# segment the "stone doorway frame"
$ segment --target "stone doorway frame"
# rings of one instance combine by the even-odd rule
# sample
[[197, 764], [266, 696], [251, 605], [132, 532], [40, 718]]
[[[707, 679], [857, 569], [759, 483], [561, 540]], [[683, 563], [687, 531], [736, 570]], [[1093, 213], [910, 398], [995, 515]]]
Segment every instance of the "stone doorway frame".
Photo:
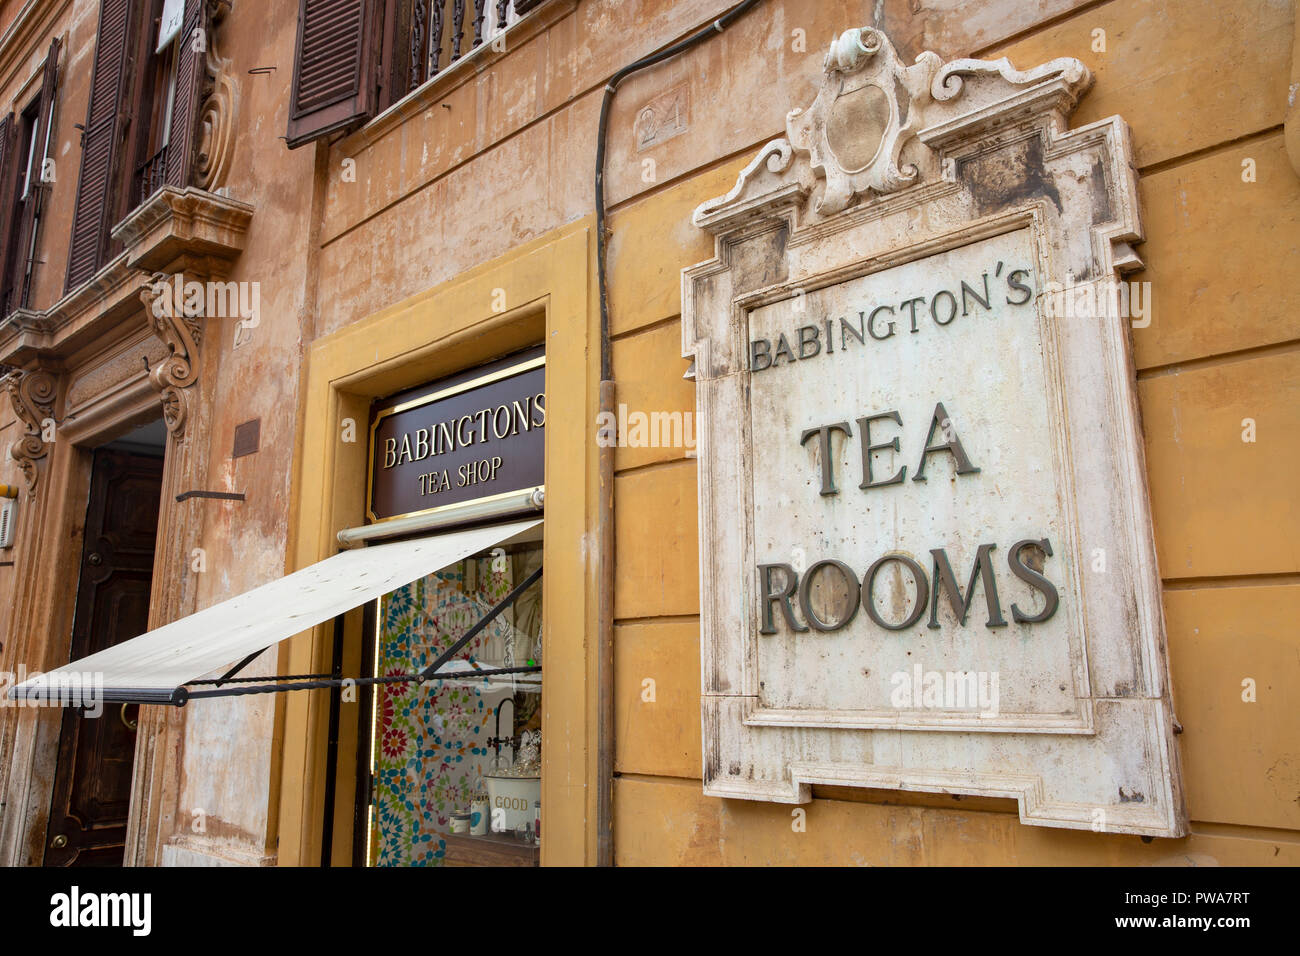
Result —
[[[113, 231], [125, 249], [92, 279], [44, 312], [16, 311], [0, 325], [0, 361], [10, 367], [3, 380], [22, 433], [8, 451], [25, 478], [13, 560], [16, 572], [10, 640], [0, 654], [0, 669], [14, 671], [18, 664], [45, 671], [66, 663], [73, 608], [65, 599], [68, 581], [77, 581], [92, 449], [162, 414], [168, 429], [149, 622], [150, 629], [196, 611], [197, 581], [188, 573], [190, 552], [203, 537], [203, 498], [176, 499], [184, 491], [206, 487], [209, 453], [208, 418], [218, 372], [220, 347], [202, 341], [224, 337], [215, 324], [207, 337], [204, 316], [184, 314], [157, 283], [177, 273], [199, 281], [222, 281], [242, 248], [254, 207], [193, 188], [160, 190]], [[39, 865], [43, 859], [62, 712], [51, 708], [0, 708], [0, 790], [6, 809], [0, 820], [0, 865]], [[124, 865], [157, 865], [175, 819], [185, 716], [181, 709], [145, 705], [140, 711]], [[45, 441], [52, 421], [54, 441]]]

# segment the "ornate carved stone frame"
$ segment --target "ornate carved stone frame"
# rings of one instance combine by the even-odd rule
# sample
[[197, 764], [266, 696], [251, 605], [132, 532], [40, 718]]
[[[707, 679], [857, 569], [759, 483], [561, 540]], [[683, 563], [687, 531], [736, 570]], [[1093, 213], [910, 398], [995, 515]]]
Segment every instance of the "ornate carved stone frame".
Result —
[[[107, 347], [108, 356], [154, 355], [152, 372], [135, 362], [115, 371], [97, 362], [54, 374], [40, 367], [10, 373], [4, 382], [27, 431], [11, 449], [28, 479], [24, 530], [15, 564], [46, 569], [44, 574], [26, 577], [16, 600], [15, 622], [24, 634], [11, 650], [15, 658], [44, 669], [66, 662], [66, 644], [40, 635], [64, 635], [72, 625], [67, 582], [75, 584], [80, 556], [79, 521], [84, 512], [91, 460], [90, 449], [162, 410], [168, 429], [154, 576], [150, 605], [150, 628], [194, 609], [194, 582], [184, 573], [190, 548], [201, 542], [203, 519], [200, 502], [173, 503], [180, 492], [205, 481], [208, 446], [191, 435], [207, 417], [204, 405], [194, 394], [202, 371], [195, 335], [177, 335], [176, 326], [197, 326], [202, 317], [159, 317], [145, 303], [136, 322], [121, 323], [121, 344]], [[5, 749], [15, 748], [15, 760], [7, 766], [7, 803], [23, 811], [8, 816], [0, 836], [0, 850], [9, 864], [38, 864], [42, 858], [61, 712], [54, 709], [13, 712], [13, 720], [4, 729]], [[168, 708], [142, 708], [139, 721], [126, 863], [156, 864], [176, 780], [175, 758], [184, 715]], [[150, 304], [153, 286], [146, 282], [140, 298]], [[44, 432], [51, 424], [56, 438], [48, 443]], [[97, 379], [93, 386], [79, 386], [88, 376]], [[75, 403], [68, 398], [74, 388], [82, 395]]]
[[[1101, 292], [1141, 264], [1132, 247], [1143, 239], [1128, 129], [1118, 116], [1069, 131], [1066, 117], [1092, 80], [1080, 62], [1062, 58], [1020, 73], [1008, 61], [942, 60], [928, 51], [905, 68], [882, 32], [863, 28], [846, 32], [831, 45], [821, 89], [811, 109], [791, 111], [786, 136], [763, 147], [727, 195], [700, 205], [693, 221], [716, 236], [715, 257], [683, 271], [683, 355], [693, 359], [700, 429], [699, 464], [704, 790], [713, 796], [803, 803], [815, 784], [985, 795], [1017, 799], [1023, 823], [1169, 837], [1184, 835], [1186, 820], [1167, 671], [1165, 633], [1127, 320], [1107, 294], [1092, 319], [1063, 319], [1043, 286], [1034, 300], [1045, 356], [1052, 452], [1068, 532], [1057, 553], [1067, 572], [1074, 707], [1063, 715], [1012, 714], [990, 721], [941, 715], [931, 719], [860, 711], [764, 708], [759, 667], [754, 491], [752, 456], [749, 326], [754, 309], [1018, 230], [1029, 236], [1044, 280]], [[1084, 574], [1084, 555], [1106, 547], [1113, 573]]]

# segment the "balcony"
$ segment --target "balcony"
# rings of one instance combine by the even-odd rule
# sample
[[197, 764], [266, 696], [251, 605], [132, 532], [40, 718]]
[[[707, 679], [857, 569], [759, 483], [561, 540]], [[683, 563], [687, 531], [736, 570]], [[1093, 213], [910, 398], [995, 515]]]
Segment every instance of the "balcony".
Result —
[[165, 145], [144, 163], [136, 168], [133, 179], [132, 192], [132, 210], [136, 209], [152, 196], [155, 191], [163, 185], [165, 181], [168, 147]]
[[540, 5], [541, 0], [388, 0], [385, 33], [384, 75], [390, 78], [392, 85], [391, 101], [396, 101], [484, 45], [489, 45], [528, 12]]

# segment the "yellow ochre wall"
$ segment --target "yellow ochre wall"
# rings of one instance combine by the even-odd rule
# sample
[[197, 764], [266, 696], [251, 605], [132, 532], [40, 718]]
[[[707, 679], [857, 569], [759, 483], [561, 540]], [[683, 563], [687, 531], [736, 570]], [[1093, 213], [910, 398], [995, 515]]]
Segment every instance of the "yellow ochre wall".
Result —
[[[1021, 826], [1013, 802], [815, 787], [804, 832], [793, 832], [790, 806], [704, 798], [701, 787], [697, 472], [682, 448], [618, 448], [615, 458], [615, 858], [620, 864], [737, 863], [1281, 863], [1300, 864], [1300, 639], [1300, 515], [1296, 503], [1300, 323], [1292, 277], [1300, 273], [1300, 182], [1283, 145], [1295, 36], [1292, 0], [764, 0], [723, 34], [622, 83], [610, 115], [606, 177], [615, 398], [632, 410], [693, 413], [695, 396], [680, 352], [680, 270], [713, 255], [712, 239], [689, 221], [697, 204], [726, 193], [757, 148], [784, 132], [785, 113], [814, 99], [826, 44], [843, 29], [866, 24], [884, 29], [907, 61], [929, 48], [944, 58], [1006, 56], [1022, 70], [1064, 55], [1083, 59], [1097, 79], [1070, 121], [1076, 126], [1118, 113], [1130, 124], [1140, 172], [1146, 270], [1132, 278], [1152, 284], [1152, 324], [1133, 332], [1177, 709], [1192, 836], [1168, 841]], [[551, 0], [506, 46], [440, 78], [361, 130], [314, 149], [315, 163], [295, 488], [285, 566], [292, 568], [323, 555], [329, 530], [311, 516], [328, 499], [339, 522], [360, 505], [342, 469], [328, 492], [313, 473], [336, 393], [369, 396], [430, 378], [420, 351], [465, 328], [470, 313], [430, 306], [495, 270], [508, 277], [528, 251], [572, 241], [591, 221], [597, 120], [606, 81], [618, 69], [709, 24], [732, 0]], [[548, 685], [548, 699], [576, 735], [546, 759], [564, 763], [563, 780], [548, 785], [545, 863], [595, 862], [593, 540], [576, 534], [561, 543], [572, 582], [585, 575], [585, 626], [563, 629], [572, 674], [587, 674], [586, 689]], [[266, 834], [284, 864], [318, 860], [324, 733], [319, 704], [286, 705], [277, 719], [278, 801]], [[597, 434], [594, 414], [584, 422], [588, 452], [548, 445], [548, 486], [587, 473]], [[646, 106], [678, 96], [685, 129], [648, 145], [638, 141], [638, 118]], [[499, 329], [459, 355], [468, 364], [498, 354], [509, 338]], [[284, 664], [319, 664], [324, 636], [294, 642]], [[594, 338], [569, 366], [588, 368], [587, 411], [595, 411]], [[574, 282], [557, 257], [554, 275], [532, 277], [552, 294]], [[399, 362], [387, 386], [362, 367]], [[416, 334], [389, 321], [407, 312], [420, 318]], [[1257, 682], [1257, 703], [1241, 702], [1243, 679]], [[1257, 442], [1241, 442], [1245, 418], [1256, 421]], [[640, 698], [645, 678], [657, 684], [653, 704]], [[595, 494], [588, 494], [587, 533], [595, 529]], [[324, 372], [334, 358], [348, 366], [338, 379]], [[549, 354], [583, 346], [548, 341]], [[1241, 179], [1248, 158], [1256, 181]]]
[[[916, 17], [883, 24], [905, 54], [932, 47], [945, 56], [1007, 57], [1022, 70], [1061, 55], [1082, 59], [1097, 79], [1070, 122], [1075, 126], [1118, 113], [1132, 128], [1147, 241], [1139, 250], [1147, 268], [1132, 279], [1151, 283], [1152, 322], [1133, 334], [1165, 611], [1192, 835], [1175, 841], [1021, 826], [1013, 802], [886, 792], [816, 789], [803, 832], [794, 832], [790, 806], [706, 798], [701, 787], [699, 612], [696, 465], [680, 448], [619, 448], [616, 459], [616, 720], [615, 849], [620, 864], [1300, 864], [1300, 451], [1300, 294], [1300, 179], [1287, 160], [1283, 132], [1294, 34], [1290, 3], [1183, 0], [1170, 3], [1110, 1], [1058, 13], [1070, 4], [928, 4]], [[689, 224], [693, 207], [730, 189], [757, 142], [719, 159], [666, 142], [657, 156], [673, 177], [613, 207], [610, 287], [618, 400], [632, 410], [694, 412], [694, 391], [680, 354], [680, 269], [712, 256], [712, 238]], [[758, 55], [728, 66], [707, 44], [671, 67], [690, 88], [695, 123], [723, 114], [728, 99], [707, 86], [730, 84], [736, 110], [769, 91]], [[761, 6], [739, 27], [767, 54], [801, 25], [811, 37], [856, 25], [843, 3], [804, 16], [789, 3]], [[999, 7], [1032, 21], [1006, 40], [980, 46]], [[628, 110], [638, 103], [631, 80], [618, 94]], [[1257, 702], [1242, 702], [1242, 681], [1257, 684]], [[642, 680], [655, 680], [655, 702], [642, 702]], [[1243, 419], [1254, 419], [1257, 441], [1243, 442]], [[1243, 162], [1254, 160], [1255, 182], [1243, 182]], [[1094, 52], [1095, 30], [1104, 30], [1105, 52]], [[643, 89], [672, 86], [661, 74]]]

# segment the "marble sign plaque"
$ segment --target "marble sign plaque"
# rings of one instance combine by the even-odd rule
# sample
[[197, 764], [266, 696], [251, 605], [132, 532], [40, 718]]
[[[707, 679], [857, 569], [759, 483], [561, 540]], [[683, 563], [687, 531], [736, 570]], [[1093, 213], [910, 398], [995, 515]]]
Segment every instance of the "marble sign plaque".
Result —
[[1125, 305], [1142, 235], [1127, 127], [1116, 117], [1070, 131], [1065, 120], [1091, 80], [1081, 63], [1064, 58], [1021, 72], [1006, 61], [942, 60], [927, 52], [905, 67], [883, 33], [861, 27], [832, 43], [821, 90], [810, 109], [790, 112], [786, 135], [761, 149], [729, 194], [699, 206], [693, 221], [716, 236], [716, 255], [683, 273], [683, 351], [693, 362], [699, 429], [702, 705], [706, 794], [804, 803], [814, 784], [978, 794], [1016, 799], [1024, 823], [1169, 837], [1186, 833], [1161, 606]]
[[[756, 566], [785, 563], [802, 576], [820, 560], [835, 559], [852, 569], [857, 582], [881, 558], [871, 595], [880, 624], [862, 608], [848, 610], [855, 593], [839, 568], [817, 569], [808, 593], [814, 614], [835, 630], [796, 632], [775, 619], [776, 633], [758, 638], [759, 718], [859, 726], [965, 726], [987, 730], [1018, 726], [1086, 730], [1078, 592], [1060, 463], [1062, 434], [1055, 342], [1035, 303], [1035, 277], [1041, 272], [1030, 233], [1023, 229], [754, 309], [748, 314], [750, 342], [790, 342], [794, 361], [783, 359], [751, 375], [752, 486]], [[984, 701], [970, 694], [924, 707], [909, 694], [917, 664], [924, 673], [987, 673]], [[959, 622], [934, 575], [932, 549], [943, 549], [964, 598], [979, 547], [987, 543], [994, 588], [978, 583], [964, 622]], [[1054, 589], [1057, 607], [1046, 621], [1029, 623], [1047, 609], [1047, 592], [1012, 573], [1010, 547], [1024, 540], [1048, 541], [1053, 555], [1033, 554]], [[965, 469], [952, 451], [923, 452], [945, 438], [944, 420], [967, 458]], [[927, 579], [921, 583], [913, 570], [886, 555], [909, 556]], [[863, 472], [863, 444], [886, 447], [869, 453], [871, 475]], [[831, 451], [830, 489], [821, 463], [826, 447]], [[790, 602], [797, 623], [808, 624], [796, 598]], [[823, 440], [819, 430], [829, 423], [846, 423]], [[930, 606], [937, 596], [939, 605], [932, 628]]]

